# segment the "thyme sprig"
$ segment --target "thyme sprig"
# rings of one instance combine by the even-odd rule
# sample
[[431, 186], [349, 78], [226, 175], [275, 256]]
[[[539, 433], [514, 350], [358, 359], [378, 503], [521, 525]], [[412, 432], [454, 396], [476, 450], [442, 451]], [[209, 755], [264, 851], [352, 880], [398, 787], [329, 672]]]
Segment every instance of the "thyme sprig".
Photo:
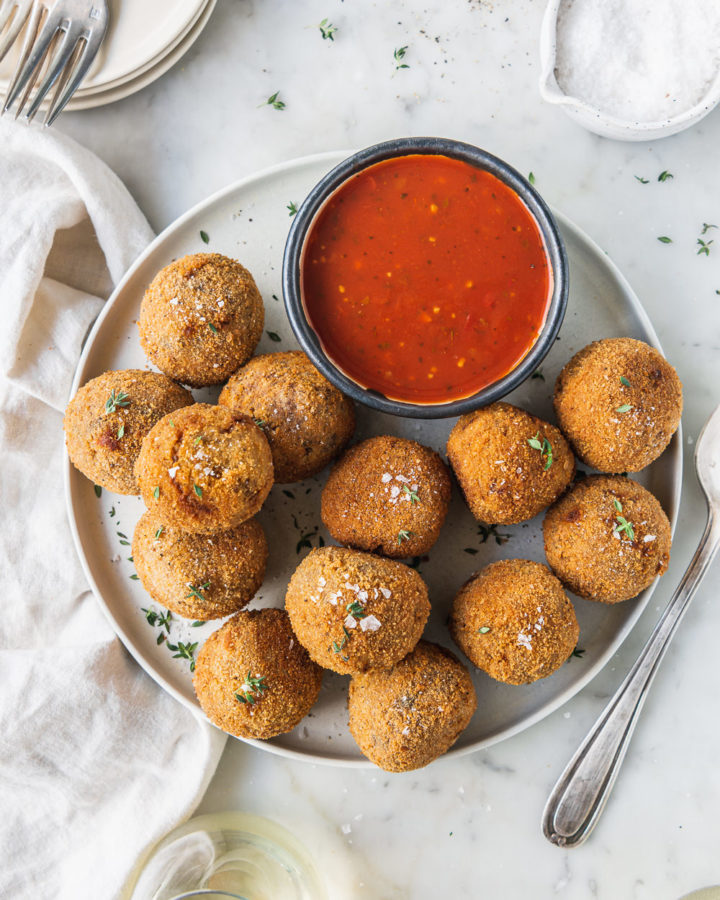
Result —
[[396, 65], [396, 71], [401, 69], [405, 69], [410, 68], [408, 64], [404, 62], [405, 57], [408, 49], [408, 45], [407, 45], [394, 49], [393, 57]]
[[545, 460], [544, 471], [548, 471], [551, 466], [553, 461], [553, 454], [552, 447], [548, 439], [544, 436], [541, 443], [539, 436], [539, 430], [533, 438], [527, 439], [530, 447], [540, 452], [541, 458]]
[[253, 705], [256, 703], [256, 699], [261, 697], [268, 687], [265, 676], [260, 675], [254, 676], [249, 670], [244, 681], [240, 688], [240, 691], [235, 693], [235, 697], [239, 702]]
[[326, 17], [317, 26], [321, 34], [323, 40], [327, 40], [334, 41], [334, 35], [338, 32], [338, 28], [330, 23]]
[[614, 508], [616, 512], [616, 522], [613, 526], [613, 534], [621, 535], [622, 533], [626, 534], [630, 541], [634, 541], [635, 535], [633, 525], [622, 515], [623, 509], [622, 505], [618, 499], [614, 497], [613, 502]]
[[169, 641], [165, 643], [167, 647], [173, 654], [173, 658], [180, 658], [188, 660], [190, 663], [190, 670], [191, 672], [195, 670], [195, 660], [194, 655], [198, 646], [198, 642], [192, 643], [185, 643], [180, 641], [176, 644], [171, 644]]
[[105, 413], [113, 413], [119, 408], [125, 408], [129, 406], [129, 395], [122, 391], [117, 392], [113, 389], [105, 404]]
[[185, 599], [193, 598], [198, 599], [202, 602], [207, 602], [205, 597], [202, 592], [206, 590], [210, 587], [210, 581], [206, 581], [206, 582], [196, 587], [189, 583], [188, 584], [189, 592], [185, 597]]

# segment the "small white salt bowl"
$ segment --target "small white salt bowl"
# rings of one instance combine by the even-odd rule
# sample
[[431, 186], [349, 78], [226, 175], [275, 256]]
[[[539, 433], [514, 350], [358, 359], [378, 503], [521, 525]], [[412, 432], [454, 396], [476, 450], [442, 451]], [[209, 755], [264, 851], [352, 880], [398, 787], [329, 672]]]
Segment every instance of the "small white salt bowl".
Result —
[[588, 130], [604, 137], [628, 141], [648, 141], [672, 135], [689, 128], [707, 115], [720, 101], [720, 69], [702, 99], [692, 107], [677, 115], [659, 121], [649, 122], [624, 120], [603, 112], [579, 99], [566, 94], [558, 84], [555, 73], [556, 63], [557, 18], [563, 0], [549, 0], [541, 27], [540, 40], [540, 55], [541, 73], [539, 87], [541, 96], [546, 102], [561, 106], [566, 114]]

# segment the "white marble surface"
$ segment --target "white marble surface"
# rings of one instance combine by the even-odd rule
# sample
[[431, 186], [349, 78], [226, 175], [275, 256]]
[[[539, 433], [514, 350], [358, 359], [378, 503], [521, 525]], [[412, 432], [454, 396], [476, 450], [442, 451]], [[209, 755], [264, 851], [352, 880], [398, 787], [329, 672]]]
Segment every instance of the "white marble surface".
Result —
[[[542, 194], [590, 233], [620, 266], [644, 303], [685, 386], [685, 439], [691, 444], [720, 395], [720, 230], [708, 258], [695, 253], [703, 221], [720, 225], [720, 111], [689, 131], [653, 144], [621, 144], [590, 135], [538, 99], [537, 37], [544, 4], [538, 0], [419, 2], [221, 0], [205, 32], [177, 69], [134, 97], [103, 109], [63, 116], [58, 126], [98, 153], [122, 176], [157, 230], [223, 185], [270, 163], [326, 149], [356, 147], [394, 136], [430, 133], [469, 140], [505, 158], [523, 172], [533, 171]], [[241, 809], [266, 815], [297, 830], [330, 872], [332, 898], [577, 898], [673, 900], [692, 888], [720, 881], [718, 806], [720, 795], [716, 630], [720, 564], [701, 588], [656, 681], [615, 790], [599, 826], [585, 846], [572, 851], [556, 850], [540, 835], [539, 822], [547, 791], [633, 660], [688, 561], [701, 529], [705, 509], [692, 472], [692, 446], [688, 446], [684, 500], [670, 569], [631, 638], [603, 673], [565, 708], [519, 736], [471, 756], [439, 762], [422, 771], [399, 776], [287, 762], [231, 740], [200, 810]], [[334, 42], [322, 41], [314, 25], [326, 16], [339, 28]], [[284, 112], [257, 106], [277, 89], [287, 105]], [[409, 69], [394, 71], [393, 50], [405, 44]], [[674, 173], [673, 181], [656, 182], [663, 168]], [[659, 244], [658, 235], [671, 235], [674, 244]]]

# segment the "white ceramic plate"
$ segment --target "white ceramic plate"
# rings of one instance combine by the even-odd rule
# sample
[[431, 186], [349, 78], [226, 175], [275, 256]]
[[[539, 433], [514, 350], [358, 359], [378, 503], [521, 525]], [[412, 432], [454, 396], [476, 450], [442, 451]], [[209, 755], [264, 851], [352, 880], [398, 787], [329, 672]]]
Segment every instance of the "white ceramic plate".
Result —
[[[97, 107], [121, 100], [147, 86], [160, 77], [178, 62], [195, 42], [204, 29], [215, 7], [217, 0], [201, 0], [200, 4], [195, 2], [196, 9], [183, 28], [163, 45], [160, 51], [131, 71], [112, 79], [101, 79], [94, 75], [102, 65], [102, 61], [96, 61], [92, 68], [91, 73], [76, 92], [66, 107], [67, 111], [78, 111]], [[6, 89], [9, 77], [15, 69], [15, 57], [11, 55], [0, 64], [0, 94]]]
[[67, 111], [79, 111], [98, 107], [124, 99], [149, 85], [177, 64], [198, 38], [204, 29], [215, 7], [217, 0], [208, 0], [200, 14], [188, 31], [174, 46], [169, 46], [156, 62], [130, 79], [114, 86], [110, 86], [103, 90], [84, 93], [79, 91], [74, 95], [66, 107]]
[[[150, 3], [145, 0], [110, 0], [110, 23], [107, 35], [91, 69], [83, 83], [83, 89], [98, 88], [129, 77], [156, 58], [183, 33], [196, 18], [204, 5], [205, 0], [154, 0]], [[17, 52], [9, 54], [0, 66], [0, 78], [7, 79], [14, 70], [19, 50], [17, 41]]]
[[[329, 153], [282, 164], [243, 180], [201, 203], [164, 231], [140, 257], [114, 292], [89, 336], [77, 370], [73, 390], [106, 370], [146, 366], [135, 323], [144, 289], [158, 270], [177, 256], [208, 249], [237, 258], [253, 272], [266, 304], [266, 330], [258, 352], [296, 348], [280, 294], [282, 254], [290, 221], [287, 204], [301, 202], [311, 187], [347, 153]], [[139, 582], [131, 579], [134, 570], [127, 544], [144, 506], [138, 498], [113, 496], [104, 490], [98, 500], [92, 484], [66, 462], [66, 486], [69, 515], [77, 549], [94, 592], [120, 638], [142, 666], [177, 700], [198, 710], [187, 661], [173, 659], [167, 648], [156, 644], [158, 629], [148, 625], [140, 608], [151, 605]], [[501, 740], [538, 721], [573, 696], [601, 669], [632, 628], [652, 593], [652, 587], [637, 599], [610, 607], [576, 598], [583, 658], [573, 658], [551, 677], [529, 686], [503, 686], [480, 672], [473, 673], [479, 700], [477, 713], [450, 753], [465, 753]], [[604, 253], [564, 217], [557, 214], [570, 260], [570, 303], [560, 336], [541, 369], [545, 379], [530, 379], [507, 399], [544, 417], [552, 417], [551, 395], [555, 376], [571, 355], [594, 338], [629, 335], [659, 346], [654, 330], [632, 289]], [[445, 623], [453, 595], [472, 572], [497, 558], [523, 557], [544, 561], [540, 517], [523, 525], [497, 528], [501, 536], [483, 541], [476, 524], [456, 488], [442, 537], [419, 568], [429, 587], [433, 607], [425, 636], [453, 649]], [[314, 547], [319, 537], [331, 541], [320, 525], [319, 504], [324, 475], [298, 485], [274, 487], [259, 517], [268, 535], [271, 550], [267, 577], [253, 605], [282, 606], [287, 581], [308, 548], [296, 546], [306, 534]], [[256, 745], [280, 754], [331, 763], [366, 765], [346, 727], [346, 678], [326, 672], [320, 698], [310, 715], [292, 733]], [[357, 440], [377, 433], [392, 433], [416, 439], [442, 452], [453, 420], [426, 421], [388, 417], [359, 406]], [[638, 478], [658, 497], [673, 524], [677, 515], [681, 478], [681, 437], [679, 432], [664, 455]], [[203, 641], [218, 623], [194, 628], [174, 617], [170, 640]], [[210, 391], [195, 391], [199, 400], [212, 396]], [[210, 235], [207, 247], [201, 240], [200, 230]], [[270, 340], [268, 331], [279, 335], [280, 342]]]

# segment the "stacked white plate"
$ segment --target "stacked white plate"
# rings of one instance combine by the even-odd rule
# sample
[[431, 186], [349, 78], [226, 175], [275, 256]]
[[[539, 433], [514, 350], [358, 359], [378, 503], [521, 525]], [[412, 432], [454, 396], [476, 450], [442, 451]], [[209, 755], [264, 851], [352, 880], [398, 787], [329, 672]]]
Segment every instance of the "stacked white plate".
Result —
[[[146, 86], [162, 75], [177, 62], [193, 44], [204, 28], [218, 0], [110, 0], [110, 23], [108, 33], [92, 68], [67, 106], [68, 110], [82, 110], [110, 103], [124, 98]], [[0, 65], [0, 94], [4, 92], [14, 71], [21, 44], [20, 39], [15, 49]]]

